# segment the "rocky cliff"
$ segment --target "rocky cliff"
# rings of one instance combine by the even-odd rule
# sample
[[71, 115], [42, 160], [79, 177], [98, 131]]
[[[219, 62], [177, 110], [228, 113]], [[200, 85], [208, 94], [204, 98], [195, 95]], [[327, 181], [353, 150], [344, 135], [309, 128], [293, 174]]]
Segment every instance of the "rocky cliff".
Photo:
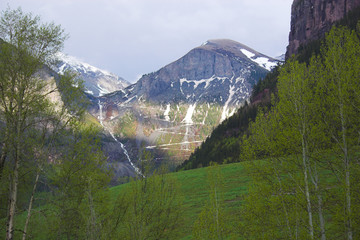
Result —
[[312, 41], [323, 37], [326, 32], [330, 30], [331, 26], [337, 21], [341, 20], [348, 12], [360, 6], [360, 0], [294, 0], [292, 5], [291, 22], [291, 30], [289, 36], [289, 43], [286, 56], [289, 57], [294, 54], [296, 54], [299, 47]]

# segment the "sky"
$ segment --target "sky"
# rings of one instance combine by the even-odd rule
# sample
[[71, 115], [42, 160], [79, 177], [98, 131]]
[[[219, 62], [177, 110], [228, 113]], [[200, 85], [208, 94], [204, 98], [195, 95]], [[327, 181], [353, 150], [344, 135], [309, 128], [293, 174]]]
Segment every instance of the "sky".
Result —
[[63, 52], [90, 64], [116, 74], [131, 82], [135, 82], [141, 75], [156, 71], [162, 67], [180, 58], [192, 49], [211, 39], [231, 39], [244, 44], [270, 57], [275, 57], [285, 53], [290, 29], [290, 17], [292, 0], [0, 0], [0, 11], [5, 10], [8, 6], [12, 9], [21, 7], [24, 12], [30, 12], [41, 17], [43, 22], [53, 22], [62, 26], [69, 35], [69, 39], [65, 43]]

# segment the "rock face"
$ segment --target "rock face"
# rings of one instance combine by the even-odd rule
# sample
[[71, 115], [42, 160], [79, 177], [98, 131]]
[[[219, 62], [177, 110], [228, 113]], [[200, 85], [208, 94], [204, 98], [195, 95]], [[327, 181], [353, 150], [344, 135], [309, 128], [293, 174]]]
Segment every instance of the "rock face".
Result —
[[289, 44], [287, 48], [287, 57], [297, 53], [297, 51], [300, 46], [309, 42], [323, 37], [326, 32], [329, 31], [334, 22], [340, 20], [350, 11], [360, 6], [360, 0], [294, 0], [292, 5], [291, 22], [291, 30], [289, 36]]
[[[185, 102], [190, 103], [199, 102], [216, 103], [223, 105], [227, 102], [231, 105], [238, 105], [248, 98], [252, 85], [256, 83], [259, 78], [264, 77], [271, 68], [277, 65], [277, 60], [266, 56], [240, 43], [231, 40], [222, 39], [218, 40], [210, 40], [206, 42], [199, 47], [195, 48], [178, 60], [164, 67], [156, 72], [144, 75], [134, 86], [128, 95], [129, 98], [135, 97], [158, 103], [166, 103]], [[233, 88], [233, 95], [230, 93]], [[230, 94], [233, 99], [229, 99]]]

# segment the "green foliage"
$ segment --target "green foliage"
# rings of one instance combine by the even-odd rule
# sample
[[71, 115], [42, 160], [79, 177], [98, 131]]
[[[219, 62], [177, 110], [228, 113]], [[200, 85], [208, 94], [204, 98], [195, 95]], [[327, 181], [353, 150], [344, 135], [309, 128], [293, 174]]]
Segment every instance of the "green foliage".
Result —
[[119, 196], [116, 203], [114, 212], [118, 215], [113, 218], [118, 219], [111, 236], [117, 237], [121, 236], [121, 239], [174, 239], [179, 233], [179, 229], [182, 223], [182, 199], [177, 182], [172, 176], [166, 175], [162, 172], [156, 172], [151, 176], [138, 178], [133, 180], [127, 185]]
[[73, 131], [68, 139], [70, 148], [58, 159], [59, 164], [53, 166], [54, 170], [50, 176], [50, 184], [53, 190], [54, 200], [52, 206], [53, 213], [55, 217], [50, 225], [51, 231], [49, 236], [53, 236], [53, 238], [82, 239], [100, 239], [102, 232], [102, 228], [106, 225], [106, 221], [109, 212], [108, 208], [107, 186], [111, 176], [106, 168], [106, 159], [101, 151], [97, 130], [91, 127], [73, 126]]
[[210, 189], [209, 194], [209, 198], [199, 215], [197, 219], [194, 224], [193, 237], [197, 239], [224, 239], [228, 233], [227, 231], [227, 221], [224, 210], [223, 205], [223, 193], [224, 189], [223, 182], [223, 178], [220, 167], [214, 163], [212, 166], [207, 168], [207, 178]]
[[251, 98], [254, 99], [255, 97], [266, 89], [269, 89], [271, 93], [272, 92], [275, 92], [276, 88], [277, 80], [279, 73], [280, 66], [276, 66], [273, 70], [266, 75], [264, 79], [260, 79], [253, 87], [252, 93], [251, 94]]
[[[0, 54], [0, 121], [4, 123], [4, 132], [0, 132], [2, 136], [0, 163], [0, 181], [9, 186], [7, 210], [8, 217], [6, 238], [11, 240], [14, 236], [14, 221], [20, 199], [27, 196], [20, 191], [24, 183], [22, 177], [27, 172], [36, 173], [36, 180], [43, 164], [45, 151], [45, 141], [49, 139], [45, 130], [49, 124], [60, 121], [54, 121], [57, 116], [54, 106], [49, 100], [48, 96], [55, 91], [50, 84], [40, 77], [40, 73], [46, 63], [51, 64], [55, 54], [61, 49], [66, 38], [61, 27], [53, 24], [44, 24], [40, 22], [40, 17], [29, 14], [23, 13], [21, 9], [14, 10], [8, 9], [1, 13], [0, 24], [0, 36], [2, 40]], [[29, 211], [30, 213], [33, 200], [33, 192], [29, 201]], [[52, 128], [56, 131], [58, 124], [54, 124]], [[36, 189], [37, 179], [32, 188]], [[36, 135], [38, 129], [42, 136]], [[26, 226], [23, 233], [26, 238]], [[41, 140], [40, 142], [33, 141], [34, 139]], [[6, 181], [2, 175], [7, 175]]]
[[[213, 196], [210, 185], [213, 177], [218, 180], [220, 191], [218, 195], [223, 222], [226, 226], [223, 236], [227, 237], [231, 235], [236, 239], [241, 239], [238, 230], [238, 223], [239, 219], [237, 215], [241, 206], [241, 200], [246, 192], [248, 181], [248, 177], [243, 170], [242, 164], [237, 163], [235, 164], [222, 165], [211, 169], [203, 168], [167, 174], [164, 176], [175, 182], [177, 190], [176, 197], [181, 204], [179, 205], [180, 217], [180, 221], [178, 221], [177, 226], [170, 238], [165, 237], [162, 239], [193, 239], [192, 234], [194, 229], [195, 221], [200, 218], [199, 214], [203, 211], [203, 215], [209, 215], [203, 210], [209, 206], [210, 196]], [[122, 221], [126, 222], [124, 215], [124, 211], [129, 207], [123, 203], [128, 196], [131, 187], [128, 184], [117, 186], [110, 189], [113, 198], [117, 199], [116, 208], [113, 212], [117, 212], [116, 216], [122, 216], [119, 220], [119, 225]], [[114, 232], [115, 236], [122, 236], [118, 228], [118, 232]], [[112, 218], [114, 223], [116, 218]], [[152, 206], [150, 202], [149, 206]]]
[[[69, 209], [69, 205], [84, 206], [79, 203], [76, 205], [72, 196], [76, 194], [65, 188], [73, 184], [74, 190], [85, 182], [80, 181], [75, 184], [76, 177], [84, 177], [84, 175], [69, 176], [60, 184], [59, 178], [57, 185], [49, 185], [49, 178], [54, 179], [65, 172], [67, 168], [82, 170], [85, 165], [89, 168], [86, 173], [90, 178], [93, 171], [96, 176], [96, 169], [102, 169], [101, 162], [84, 164], [84, 158], [99, 158], [97, 150], [86, 152], [93, 147], [85, 145], [94, 143], [86, 139], [92, 139], [91, 133], [81, 127], [79, 123], [85, 111], [86, 102], [83, 93], [81, 81], [75, 80], [75, 76], [67, 73], [63, 76], [59, 76], [56, 80], [49, 76], [50, 68], [55, 62], [55, 54], [61, 50], [64, 41], [67, 37], [61, 27], [51, 23], [41, 23], [40, 18], [29, 13], [24, 13], [20, 8], [16, 10], [7, 9], [1, 13], [0, 24], [0, 91], [0, 118], [1, 126], [0, 137], [1, 141], [0, 172], [1, 191], [0, 196], [2, 209], [0, 213], [2, 219], [7, 213], [6, 230], [6, 239], [12, 239], [20, 234], [26, 239], [31, 233], [34, 225], [31, 221], [36, 200], [35, 196], [38, 190], [49, 192], [49, 188], [55, 187], [62, 195], [63, 210]], [[26, 211], [26, 217], [23, 229], [18, 228], [15, 221], [16, 214]], [[71, 222], [63, 219], [79, 219], [79, 224], [82, 224], [78, 215], [71, 216], [63, 214], [63, 218], [57, 218], [64, 226]], [[55, 166], [59, 169], [54, 172], [50, 170]], [[89, 192], [91, 188], [77, 189], [85, 190]], [[90, 234], [87, 238], [97, 238]], [[81, 140], [80, 134], [85, 137]], [[85, 191], [79, 191], [83, 195]], [[65, 227], [65, 231], [71, 232]], [[59, 225], [53, 224], [54, 228]]]
[[[291, 59], [281, 68], [278, 83], [278, 98], [272, 109], [266, 114], [259, 112], [255, 122], [250, 124], [248, 136], [244, 137], [242, 147], [242, 158], [249, 160], [247, 168], [252, 177], [252, 185], [246, 198], [243, 213], [244, 218], [243, 225], [244, 232], [249, 239], [312, 239], [316, 238], [327, 239], [357, 239], [358, 218], [354, 216], [359, 214], [358, 202], [353, 193], [360, 191], [353, 180], [359, 178], [359, 168], [353, 164], [358, 155], [358, 143], [360, 123], [358, 118], [359, 114], [359, 69], [360, 42], [357, 34], [345, 27], [339, 27], [331, 30], [321, 48], [321, 55], [313, 58], [307, 64]], [[266, 162], [254, 161], [254, 158], [269, 158]], [[334, 157], [328, 157], [331, 151]], [[261, 219], [253, 218], [262, 215]], [[285, 158], [282, 156], [294, 156]]]

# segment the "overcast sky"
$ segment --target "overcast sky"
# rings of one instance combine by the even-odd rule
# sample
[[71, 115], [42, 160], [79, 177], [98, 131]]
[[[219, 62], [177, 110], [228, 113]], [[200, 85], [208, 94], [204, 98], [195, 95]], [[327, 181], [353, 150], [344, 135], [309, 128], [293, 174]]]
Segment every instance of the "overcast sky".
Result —
[[199, 46], [208, 39], [228, 38], [237, 41], [271, 57], [275, 57], [285, 52], [290, 28], [290, 16], [292, 0], [0, 0], [0, 9], [5, 10], [8, 4], [11, 8], [22, 7], [23, 12], [30, 12], [41, 16], [44, 22], [54, 21], [56, 24], [60, 24], [71, 37], [66, 41], [64, 52], [80, 59], [97, 67], [105, 69], [133, 82], [141, 75], [155, 71], [168, 64], [180, 58], [193, 48]]

